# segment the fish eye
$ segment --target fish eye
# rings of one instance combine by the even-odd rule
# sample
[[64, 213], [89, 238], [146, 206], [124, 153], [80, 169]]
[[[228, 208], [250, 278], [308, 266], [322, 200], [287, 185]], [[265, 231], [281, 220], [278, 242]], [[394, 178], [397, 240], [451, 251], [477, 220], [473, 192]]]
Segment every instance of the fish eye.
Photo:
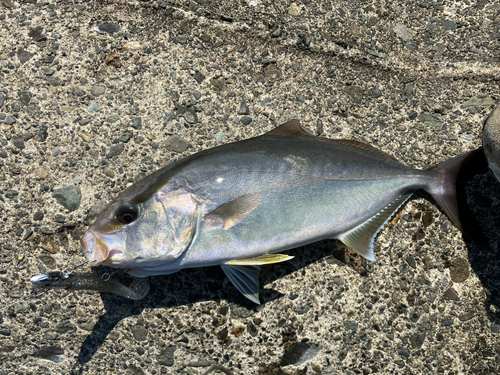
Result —
[[116, 213], [116, 217], [118, 221], [124, 224], [129, 224], [135, 221], [139, 215], [139, 211], [137, 207], [137, 206], [127, 203], [125, 204], [121, 205], [118, 209]]

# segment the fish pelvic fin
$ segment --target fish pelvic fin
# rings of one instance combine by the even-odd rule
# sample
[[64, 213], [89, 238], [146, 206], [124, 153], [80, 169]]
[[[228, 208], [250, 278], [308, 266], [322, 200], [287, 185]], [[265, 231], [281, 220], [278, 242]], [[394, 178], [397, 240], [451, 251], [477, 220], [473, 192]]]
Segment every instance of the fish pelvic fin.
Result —
[[454, 224], [458, 228], [464, 233], [472, 239], [481, 244], [487, 246], [487, 240], [466, 201], [465, 189], [465, 185], [474, 175], [487, 173], [488, 165], [483, 149], [481, 148], [475, 150], [448, 160], [426, 170], [437, 177], [437, 183], [430, 186], [426, 189], [432, 196]]
[[338, 238], [340, 240], [347, 246], [370, 261], [376, 261], [373, 251], [373, 244], [376, 236], [386, 223], [406, 200], [410, 197], [411, 194], [407, 194], [400, 197], [391, 203], [372, 217], [344, 234]]
[[224, 229], [228, 229], [236, 225], [253, 212], [260, 204], [262, 200], [262, 195], [257, 193], [252, 194], [248, 194], [237, 198], [218, 207], [214, 210], [204, 216], [204, 220], [213, 222], [215, 224], [219, 224]]
[[253, 258], [232, 260], [225, 263], [227, 265], [264, 265], [282, 262], [287, 261], [295, 257], [283, 254], [267, 254]]
[[256, 304], [260, 304], [259, 295], [259, 284], [260, 266], [254, 265], [232, 265], [222, 264], [221, 267], [225, 274], [237, 289], [247, 298]]

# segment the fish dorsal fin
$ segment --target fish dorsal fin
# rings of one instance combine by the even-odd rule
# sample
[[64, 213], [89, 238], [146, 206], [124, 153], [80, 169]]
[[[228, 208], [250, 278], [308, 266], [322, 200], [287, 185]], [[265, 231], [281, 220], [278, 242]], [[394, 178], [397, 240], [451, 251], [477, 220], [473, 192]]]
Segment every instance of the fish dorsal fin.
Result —
[[266, 133], [266, 135], [279, 136], [292, 136], [299, 137], [318, 138], [313, 135], [309, 134], [308, 132], [304, 130], [300, 124], [300, 121], [296, 119], [287, 122]]
[[260, 266], [254, 265], [232, 265], [222, 264], [221, 266], [226, 275], [236, 288], [247, 298], [256, 304], [260, 304], [259, 297], [259, 284]]
[[375, 153], [389, 158], [399, 162], [395, 157], [373, 146], [366, 143], [354, 140], [342, 139], [333, 139], [321, 138], [319, 139], [335, 143], [349, 146], [354, 147]]
[[313, 135], [304, 130], [300, 124], [300, 121], [296, 119], [289, 121], [266, 133], [266, 135], [279, 136], [290, 136], [310, 138], [314, 138], [320, 141], [328, 142], [350, 146], [369, 151], [387, 157], [396, 161], [398, 161], [395, 157], [375, 147], [360, 141], [344, 139], [334, 139], [319, 137]]
[[224, 229], [228, 229], [236, 225], [253, 212], [260, 204], [262, 200], [262, 195], [258, 193], [248, 194], [237, 198], [220, 206], [204, 216], [204, 220], [213, 222], [215, 224], [219, 224]]
[[264, 265], [282, 262], [287, 261], [294, 258], [292, 256], [281, 254], [267, 254], [253, 258], [232, 260], [225, 263], [225, 264], [230, 265]]
[[375, 257], [373, 253], [373, 243], [376, 236], [385, 224], [405, 201], [409, 198], [411, 194], [407, 194], [400, 197], [391, 203], [368, 220], [340, 236], [338, 239], [364, 257], [369, 260], [375, 261]]

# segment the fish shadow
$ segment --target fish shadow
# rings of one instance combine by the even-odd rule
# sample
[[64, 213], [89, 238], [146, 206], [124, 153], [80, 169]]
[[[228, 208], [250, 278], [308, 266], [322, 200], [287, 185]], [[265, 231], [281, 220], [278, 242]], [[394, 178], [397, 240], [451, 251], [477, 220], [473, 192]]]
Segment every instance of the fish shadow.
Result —
[[112, 331], [122, 320], [132, 316], [140, 315], [144, 309], [174, 308], [200, 302], [226, 300], [230, 304], [243, 307], [249, 310], [258, 311], [264, 308], [265, 304], [279, 298], [287, 298], [284, 294], [266, 286], [281, 278], [298, 271], [317, 261], [327, 258], [340, 265], [347, 265], [365, 275], [364, 269], [355, 262], [350, 262], [350, 257], [359, 258], [338, 241], [332, 240], [326, 240], [311, 245], [300, 247], [286, 253], [295, 257], [291, 261], [262, 267], [260, 282], [261, 305], [256, 305], [241, 295], [238, 291], [230, 282], [219, 266], [193, 269], [185, 269], [171, 275], [150, 277], [150, 292], [141, 300], [135, 301], [107, 293], [100, 293], [105, 311], [98, 319], [91, 332], [84, 341], [72, 372], [73, 375], [87, 373], [85, 366], [94, 356]]
[[500, 183], [495, 177], [491, 171], [485, 174], [477, 176], [467, 184], [466, 189], [467, 202], [472, 214], [476, 219], [479, 226], [487, 240], [488, 246], [486, 246], [479, 241], [474, 241], [464, 235], [464, 239], [468, 250], [468, 260], [472, 269], [483, 285], [486, 296], [484, 303], [484, 308], [488, 315], [490, 321], [497, 324], [500, 323]]
[[[293, 298], [271, 288], [264, 287], [275, 281], [323, 259], [327, 262], [349, 267], [358, 272], [361, 277], [367, 277], [372, 264], [345, 247], [341, 242], [333, 240], [327, 240], [298, 248], [286, 253], [295, 257], [291, 261], [262, 267], [260, 280], [261, 286], [260, 292], [262, 305], [256, 305], [242, 296], [230, 282], [220, 267], [186, 269], [171, 275], [150, 277], [151, 290], [145, 298], [137, 302], [107, 293], [100, 293], [103, 302], [105, 313], [100, 316], [92, 331], [82, 345], [73, 374], [81, 374], [85, 372], [85, 364], [90, 361], [116, 326], [127, 317], [140, 315], [145, 308], [173, 308], [199, 302], [227, 300], [231, 304], [243, 307], [250, 310], [259, 311], [269, 302], [279, 298]], [[480, 280], [485, 289], [487, 297], [483, 304], [491, 322], [500, 323], [500, 252], [500, 184], [490, 171], [485, 174], [479, 174], [488, 171], [484, 155], [480, 150], [459, 176], [459, 199], [462, 203], [460, 219], [468, 236], [463, 235], [468, 251], [468, 260], [471, 267]]]

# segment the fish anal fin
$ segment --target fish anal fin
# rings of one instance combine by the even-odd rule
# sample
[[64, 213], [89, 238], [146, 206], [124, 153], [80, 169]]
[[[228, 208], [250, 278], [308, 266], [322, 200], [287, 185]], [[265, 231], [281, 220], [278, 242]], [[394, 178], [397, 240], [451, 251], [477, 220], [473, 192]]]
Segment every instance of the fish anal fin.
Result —
[[293, 258], [293, 256], [282, 254], [267, 254], [253, 258], [232, 260], [225, 263], [227, 265], [264, 265], [282, 262], [287, 261]]
[[262, 200], [262, 195], [257, 193], [252, 194], [248, 194], [237, 198], [220, 206], [204, 216], [204, 220], [211, 221], [220, 224], [223, 229], [228, 229], [236, 225], [253, 212], [260, 204]]
[[254, 265], [232, 265], [222, 264], [221, 266], [225, 274], [236, 288], [247, 298], [256, 304], [260, 304], [259, 295], [259, 284], [260, 266]]
[[347, 246], [351, 248], [368, 260], [375, 261], [375, 257], [373, 251], [373, 243], [376, 236], [385, 224], [405, 201], [411, 196], [408, 194], [400, 197], [391, 203], [372, 217], [344, 234], [338, 238], [340, 240]]

